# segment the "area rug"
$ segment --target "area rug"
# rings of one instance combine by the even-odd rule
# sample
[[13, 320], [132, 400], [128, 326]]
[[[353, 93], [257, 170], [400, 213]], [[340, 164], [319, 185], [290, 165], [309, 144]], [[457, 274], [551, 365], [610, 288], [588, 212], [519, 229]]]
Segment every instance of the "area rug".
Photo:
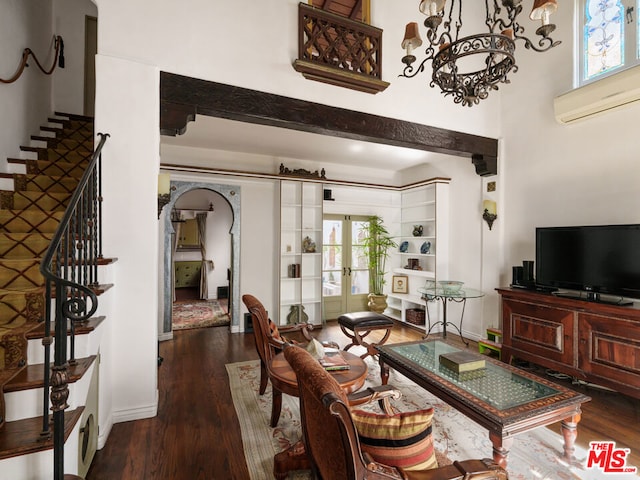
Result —
[[[264, 395], [259, 396], [259, 367], [258, 360], [226, 364], [234, 406], [240, 423], [245, 456], [251, 480], [269, 480], [273, 478], [273, 456], [301, 438], [298, 398], [283, 395], [282, 413], [277, 428], [269, 427], [271, 407], [271, 388], [270, 383]], [[389, 382], [403, 392], [402, 398], [393, 405], [403, 412], [433, 406], [435, 410], [433, 428], [434, 446], [441, 455], [453, 460], [491, 457], [492, 448], [487, 431], [439, 399], [396, 372], [392, 370]], [[576, 446], [576, 463], [570, 466], [562, 457], [563, 437], [543, 427], [515, 437], [508, 459], [508, 470], [511, 480], [601, 480], [604, 474], [598, 470], [589, 470], [585, 468], [587, 456], [586, 450]], [[367, 359], [369, 370], [367, 383], [372, 385], [379, 384], [379, 368], [376, 362]], [[289, 474], [289, 479], [306, 480], [311, 478], [310, 472], [300, 471]], [[616, 474], [605, 477], [612, 480], [638, 478], [634, 475]]]
[[229, 325], [230, 321], [229, 315], [226, 313], [217, 300], [211, 300], [207, 301], [201, 300], [190, 300], [177, 302], [173, 304], [172, 322], [173, 329], [177, 330]]

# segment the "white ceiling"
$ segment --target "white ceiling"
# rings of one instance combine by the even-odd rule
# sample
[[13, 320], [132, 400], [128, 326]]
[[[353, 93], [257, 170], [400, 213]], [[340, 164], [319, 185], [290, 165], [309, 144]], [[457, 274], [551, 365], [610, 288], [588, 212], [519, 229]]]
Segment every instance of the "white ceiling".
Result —
[[186, 134], [173, 137], [161, 135], [161, 144], [247, 153], [333, 164], [356, 165], [397, 172], [420, 164], [428, 163], [442, 155], [424, 151], [322, 135], [298, 131], [290, 129], [268, 126], [198, 115], [195, 122], [188, 122]]

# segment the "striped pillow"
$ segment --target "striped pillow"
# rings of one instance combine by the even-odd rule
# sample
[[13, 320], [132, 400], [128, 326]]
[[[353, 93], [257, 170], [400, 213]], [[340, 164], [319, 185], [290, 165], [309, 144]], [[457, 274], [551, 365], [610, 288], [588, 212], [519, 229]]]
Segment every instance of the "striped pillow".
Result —
[[358, 433], [362, 451], [368, 453], [377, 462], [391, 466], [400, 467], [405, 470], [423, 470], [438, 467], [433, 445], [432, 434], [432, 426], [433, 408], [411, 412], [399, 413], [391, 416], [358, 410], [352, 410], [352, 418]]

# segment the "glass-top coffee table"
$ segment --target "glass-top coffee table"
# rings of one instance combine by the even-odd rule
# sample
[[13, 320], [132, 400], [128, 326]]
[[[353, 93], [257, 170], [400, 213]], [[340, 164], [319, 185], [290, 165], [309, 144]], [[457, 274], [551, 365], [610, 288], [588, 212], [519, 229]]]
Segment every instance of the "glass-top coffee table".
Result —
[[577, 425], [581, 417], [581, 404], [590, 401], [589, 397], [479, 353], [471, 352], [485, 361], [486, 368], [458, 374], [440, 364], [439, 355], [460, 350], [471, 351], [467, 349], [461, 349], [439, 340], [423, 340], [421, 341], [377, 346], [381, 369], [382, 383], [387, 384], [390, 366], [488, 430], [493, 447], [493, 460], [506, 469], [507, 456], [515, 435], [546, 425], [561, 421], [564, 440], [564, 457], [573, 460], [575, 438], [577, 434]]

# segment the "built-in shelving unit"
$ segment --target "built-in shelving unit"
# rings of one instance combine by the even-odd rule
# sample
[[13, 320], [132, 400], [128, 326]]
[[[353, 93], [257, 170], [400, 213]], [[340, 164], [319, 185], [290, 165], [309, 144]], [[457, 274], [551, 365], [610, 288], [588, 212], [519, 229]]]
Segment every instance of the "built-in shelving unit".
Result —
[[301, 306], [304, 314], [308, 315], [308, 321], [319, 326], [322, 321], [322, 243], [323, 199], [322, 184], [318, 183], [289, 180], [282, 180], [280, 184], [280, 287], [279, 320], [281, 325], [287, 324], [289, 319], [293, 320]]
[[[446, 279], [448, 273], [449, 253], [448, 249], [449, 241], [448, 229], [449, 219], [449, 201], [448, 196], [449, 180], [439, 179], [401, 191], [401, 209], [400, 232], [397, 251], [393, 252], [391, 260], [393, 276], [403, 275], [408, 277], [408, 293], [393, 293], [390, 286], [388, 294], [388, 308], [384, 311], [386, 315], [401, 321], [407, 321], [406, 314], [407, 309], [424, 309], [426, 304], [417, 290], [428, 282]], [[439, 315], [434, 309], [433, 315]]]

